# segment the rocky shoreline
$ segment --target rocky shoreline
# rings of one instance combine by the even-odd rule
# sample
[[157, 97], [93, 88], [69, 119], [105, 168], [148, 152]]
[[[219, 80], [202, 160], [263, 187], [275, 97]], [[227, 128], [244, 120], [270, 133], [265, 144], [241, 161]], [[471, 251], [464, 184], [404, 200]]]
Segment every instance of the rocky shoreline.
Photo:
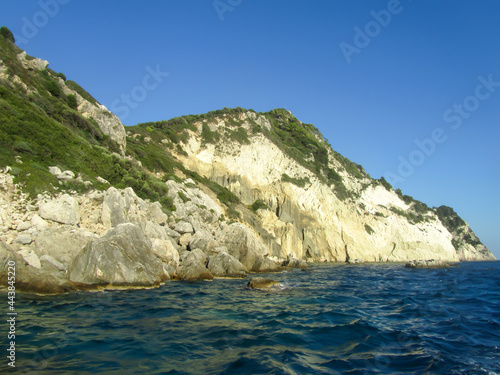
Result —
[[[177, 209], [167, 216], [159, 203], [140, 199], [131, 188], [119, 189], [112, 187], [105, 191], [93, 190], [84, 194], [69, 191], [55, 196], [39, 195], [36, 200], [30, 200], [20, 187], [15, 185], [10, 174], [1, 172], [0, 180], [0, 285], [7, 286], [8, 260], [14, 260], [16, 264], [16, 290], [44, 294], [64, 293], [81, 290], [92, 290], [157, 287], [169, 280], [212, 280], [216, 278], [245, 278], [252, 273], [279, 272], [287, 268], [309, 267], [305, 260], [294, 258], [281, 259], [270, 256], [269, 250], [254, 229], [240, 222], [227, 222], [222, 209], [216, 201], [189, 179], [182, 182], [167, 181], [168, 193]], [[447, 262], [427, 260], [413, 260], [405, 267], [414, 268], [447, 267]], [[360, 258], [347, 263], [363, 263]]]
[[[60, 193], [54, 197], [40, 194], [35, 201], [30, 200], [13, 181], [13, 177], [6, 173], [0, 173], [0, 202], [2, 214], [0, 218], [0, 279], [2, 285], [6, 285], [7, 262], [13, 259], [16, 263], [16, 286], [18, 290], [45, 294], [62, 293], [79, 290], [149, 287], [159, 286], [167, 280], [211, 280], [215, 278], [245, 278], [251, 272], [279, 272], [285, 267], [305, 267], [307, 262], [297, 259], [271, 259], [265, 246], [251, 227], [238, 222], [226, 223], [221, 207], [189, 179], [181, 183], [168, 180], [169, 194], [175, 202], [176, 210], [170, 215], [165, 214], [157, 202], [153, 203], [138, 197], [130, 187], [122, 190], [111, 187], [105, 192], [93, 190], [86, 194]], [[184, 201], [180, 196], [190, 198]]]

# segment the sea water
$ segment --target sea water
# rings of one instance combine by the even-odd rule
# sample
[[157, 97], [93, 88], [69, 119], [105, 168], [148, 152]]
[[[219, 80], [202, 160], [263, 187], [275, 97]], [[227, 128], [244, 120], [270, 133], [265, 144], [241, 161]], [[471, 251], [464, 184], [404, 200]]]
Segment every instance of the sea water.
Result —
[[[18, 373], [41, 374], [272, 374], [500, 374], [500, 262], [465, 263], [445, 269], [407, 269], [401, 264], [313, 265], [307, 270], [296, 269], [281, 273], [264, 275], [281, 283], [270, 291], [246, 289], [247, 280], [216, 280], [209, 282], [168, 282], [158, 289], [117, 291], [96, 293], [84, 292], [55, 296], [17, 295], [16, 368]], [[7, 348], [7, 338], [3, 337], [3, 346]], [[7, 369], [5, 356], [2, 368]]]

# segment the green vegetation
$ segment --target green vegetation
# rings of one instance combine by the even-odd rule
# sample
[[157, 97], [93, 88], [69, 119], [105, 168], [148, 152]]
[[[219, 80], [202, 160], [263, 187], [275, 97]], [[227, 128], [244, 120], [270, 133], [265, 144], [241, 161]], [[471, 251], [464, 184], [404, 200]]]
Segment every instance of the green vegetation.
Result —
[[269, 206], [263, 201], [259, 199], [258, 199], [251, 205], [251, 209], [253, 212], [257, 212], [260, 208], [261, 209], [269, 210]]
[[284, 182], [288, 182], [294, 184], [299, 187], [303, 187], [302, 188], [306, 186], [306, 184], [310, 183], [310, 182], [309, 178], [294, 178], [289, 176], [288, 174], [284, 173], [282, 176], [282, 181]]
[[70, 108], [74, 110], [77, 110], [77, 100], [75, 95], [73, 94], [71, 94], [67, 96], [67, 103]]
[[416, 214], [413, 212], [409, 210], [410, 211], [405, 211], [399, 208], [392, 206], [389, 210], [396, 214], [405, 217], [409, 222], [413, 224], [417, 224], [425, 221], [425, 220], [424, 216], [420, 214]]
[[203, 124], [201, 133], [202, 139], [204, 143], [209, 143], [213, 144], [217, 143], [220, 139], [220, 135], [216, 132], [210, 130], [209, 126], [207, 124]]
[[450, 207], [444, 205], [434, 209], [440, 220], [448, 231], [459, 236], [458, 238], [454, 238], [452, 241], [453, 246], [457, 248], [461, 245], [460, 236], [462, 237], [462, 241], [475, 247], [482, 244], [480, 240], [470, 231], [465, 231], [467, 225], [465, 221], [459, 217], [457, 213]]
[[386, 188], [386, 190], [390, 191], [394, 189], [393, 188], [391, 184], [387, 182], [383, 176], [378, 180], [376, 181], [380, 182], [380, 184]]
[[[19, 50], [7, 41], [3, 33], [0, 37], [0, 52], [10, 74], [17, 74], [25, 84], [35, 88], [39, 94], [27, 94], [22, 89], [14, 90], [4, 81], [0, 81], [0, 167], [11, 166], [15, 176], [15, 183], [23, 183], [25, 191], [33, 197], [44, 191], [53, 192], [57, 189], [85, 190], [86, 186], [76, 181], [68, 182], [59, 187], [57, 178], [48, 172], [48, 167], [55, 165], [81, 175], [83, 179], [91, 181], [93, 187], [107, 188], [96, 180], [98, 175], [119, 188], [131, 186], [140, 197], [159, 201], [167, 209], [174, 209], [171, 199], [167, 197], [167, 187], [162, 181], [156, 178], [132, 161], [120, 158], [112, 153], [119, 151], [117, 145], [102, 133], [95, 121], [84, 118], [74, 109], [77, 98], [73, 95], [65, 96], [57, 82], [55, 73], [48, 70], [40, 71], [27, 71], [15, 57]], [[79, 88], [80, 95], [90, 97], [84, 90]], [[160, 163], [165, 160], [159, 158], [155, 162]], [[149, 160], [156, 158], [154, 153]]]
[[86, 91], [79, 85], [75, 82], [71, 80], [67, 80], [65, 83], [69, 88], [75, 91], [81, 96], [88, 101], [93, 104], [98, 104], [97, 100], [94, 98]]
[[178, 195], [184, 203], [185, 203], [190, 200], [182, 191], [178, 191]]
[[0, 29], [0, 35], [4, 37], [5, 39], [11, 41], [9, 42], [15, 43], [15, 39], [13, 34], [7, 27], [3, 26]]
[[466, 222], [458, 216], [458, 214], [450, 207], [443, 205], [434, 210], [445, 227], [451, 232], [455, 232], [460, 228], [466, 226]]
[[374, 232], [375, 234], [375, 232], [372, 227], [367, 224], [365, 224], [364, 227], [366, 231], [369, 235], [372, 235]]

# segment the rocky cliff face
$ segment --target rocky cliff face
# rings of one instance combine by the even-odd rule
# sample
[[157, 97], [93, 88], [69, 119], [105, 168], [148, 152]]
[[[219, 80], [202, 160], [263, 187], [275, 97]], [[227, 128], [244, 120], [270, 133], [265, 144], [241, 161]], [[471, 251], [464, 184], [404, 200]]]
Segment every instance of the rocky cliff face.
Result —
[[240, 128], [251, 135], [251, 128], [257, 123], [264, 127], [271, 127], [269, 120], [265, 116], [247, 112], [234, 116], [228, 115], [197, 123], [198, 131], [192, 133], [184, 148], [187, 155], [178, 154], [182, 162], [191, 169], [227, 187], [248, 206], [260, 199], [268, 205], [268, 209], [260, 209], [257, 213], [257, 219], [250, 222], [261, 235], [269, 249], [270, 255], [280, 258], [295, 257], [316, 261], [347, 261], [357, 259], [368, 261], [404, 261], [420, 259], [433, 259], [449, 261], [495, 259], [490, 252], [478, 243], [464, 243], [463, 238], [450, 232], [434, 210], [426, 210], [415, 223], [412, 219], [414, 203], [407, 204], [395, 191], [380, 184], [366, 176], [354, 177], [341, 168], [330, 151], [328, 165], [338, 170], [344, 184], [353, 198], [339, 199], [334, 184], [329, 185], [308, 169], [289, 156], [267, 137], [260, 133], [249, 137], [248, 143], [242, 144], [223, 139], [214, 144], [203, 143], [203, 127], [209, 127], [211, 131], [223, 134], [229, 129]]
[[0, 35], [0, 140], [0, 256], [0, 284], [5, 285], [8, 259], [16, 261], [18, 288], [43, 293], [56, 293], [83, 289], [157, 286], [170, 278], [182, 280], [212, 279], [216, 277], [244, 277], [250, 272], [280, 271], [283, 266], [303, 267], [307, 262], [398, 262], [429, 260], [433, 263], [495, 259], [464, 221], [449, 207], [431, 208], [393, 189], [384, 179], [374, 180], [362, 168], [335, 152], [314, 126], [302, 123], [289, 112], [281, 109], [260, 113], [239, 108], [222, 110], [129, 127], [126, 132], [118, 118], [75, 83], [48, 69], [48, 62], [30, 57]]

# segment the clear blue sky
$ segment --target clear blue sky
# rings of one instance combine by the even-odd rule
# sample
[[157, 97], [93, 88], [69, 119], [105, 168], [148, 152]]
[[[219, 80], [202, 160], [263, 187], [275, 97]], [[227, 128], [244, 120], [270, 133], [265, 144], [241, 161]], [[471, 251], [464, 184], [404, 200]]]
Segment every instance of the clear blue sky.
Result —
[[[1, 0], [0, 24], [10, 28], [17, 37], [17, 44], [31, 55], [48, 60], [51, 68], [78, 82], [102, 103], [117, 113], [127, 125], [236, 106], [262, 111], [284, 106], [302, 121], [316, 125], [337, 151], [363, 166], [376, 179], [383, 175], [406, 193], [433, 206], [450, 205], [468, 222], [486, 245], [500, 258], [500, 150], [500, 87], [494, 82], [500, 82], [500, 2], [495, 0], [471, 1], [442, 0], [340, 1], [249, 0], [79, 1], [73, 0], [9, 1]], [[424, 142], [426, 154], [417, 147], [416, 140]], [[155, 82], [151, 70], [161, 72]], [[123, 95], [133, 98], [127, 103]], [[423, 141], [434, 136], [432, 143]]]

